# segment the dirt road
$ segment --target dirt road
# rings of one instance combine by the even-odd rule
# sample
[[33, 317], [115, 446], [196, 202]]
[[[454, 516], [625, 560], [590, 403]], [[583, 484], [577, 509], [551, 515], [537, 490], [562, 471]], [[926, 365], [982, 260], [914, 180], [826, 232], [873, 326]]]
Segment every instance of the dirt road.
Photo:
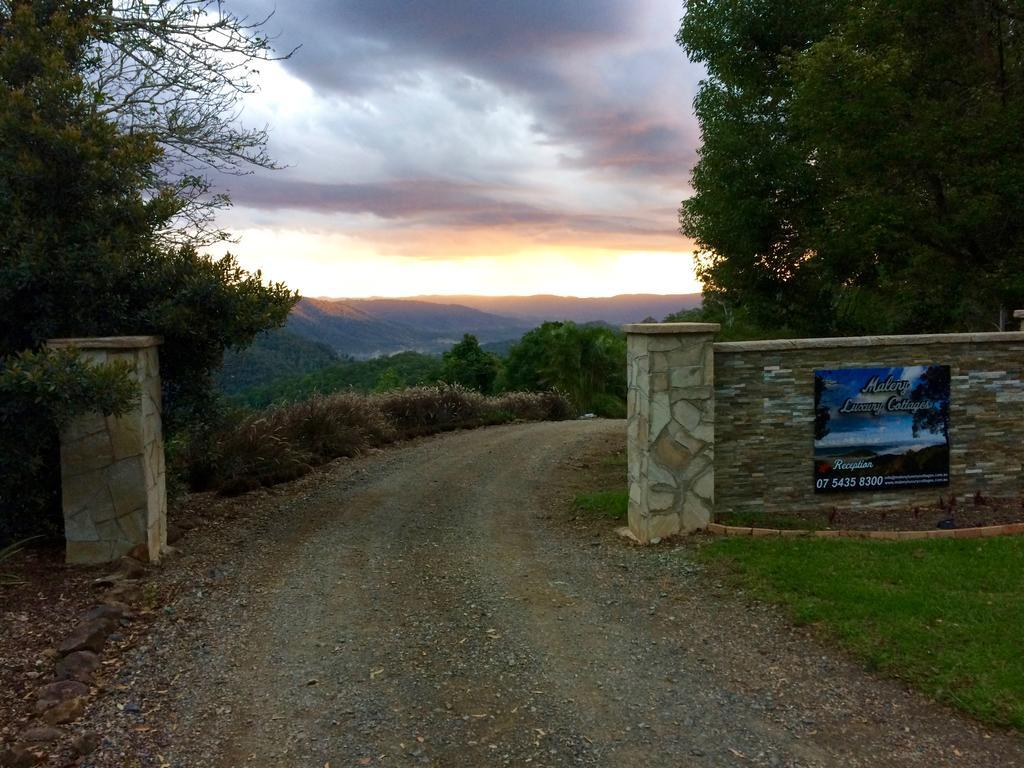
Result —
[[638, 549], [617, 540], [607, 524], [587, 531], [558, 519], [576, 460], [623, 440], [622, 422], [595, 421], [520, 425], [455, 433], [360, 460], [304, 497], [282, 497], [277, 518], [264, 529], [265, 545], [239, 539], [236, 555], [182, 590], [172, 605], [174, 632], [139, 649], [122, 675], [123, 694], [106, 716], [131, 717], [133, 726], [167, 731], [159, 754], [134, 755], [135, 764], [190, 766], [515, 766], [997, 766], [1024, 765], [1024, 745], [1018, 737], [984, 729], [892, 683], [876, 679], [767, 609], [746, 604], [692, 565], [685, 546]]

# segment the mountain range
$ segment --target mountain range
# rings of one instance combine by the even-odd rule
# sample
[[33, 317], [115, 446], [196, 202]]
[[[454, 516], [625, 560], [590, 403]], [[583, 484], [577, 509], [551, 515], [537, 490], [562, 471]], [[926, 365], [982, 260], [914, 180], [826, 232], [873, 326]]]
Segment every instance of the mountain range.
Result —
[[546, 321], [600, 322], [616, 326], [653, 317], [659, 319], [673, 312], [700, 305], [700, 294], [683, 294], [671, 296], [639, 294], [599, 298], [562, 297], [549, 295], [492, 297], [478, 296], [424, 296], [409, 298], [335, 299], [327, 298], [303, 298], [292, 311], [286, 327], [293, 333], [328, 346], [338, 354], [366, 358], [408, 350], [437, 354], [446, 350], [468, 333], [475, 335], [482, 344], [510, 341]]

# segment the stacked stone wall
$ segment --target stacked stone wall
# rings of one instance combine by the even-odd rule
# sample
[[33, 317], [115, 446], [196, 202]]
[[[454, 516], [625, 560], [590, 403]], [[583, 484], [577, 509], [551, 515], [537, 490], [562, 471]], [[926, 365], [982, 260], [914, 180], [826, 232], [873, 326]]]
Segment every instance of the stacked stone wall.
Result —
[[112, 362], [126, 362], [138, 387], [138, 399], [134, 409], [121, 416], [112, 418], [93, 413], [72, 420], [61, 433], [62, 502], [64, 514], [67, 562], [79, 564], [100, 563], [114, 560], [143, 544], [149, 559], [156, 562], [166, 546], [165, 460], [161, 421], [161, 391], [158, 356], [159, 339], [154, 336], [50, 340], [50, 347], [74, 347], [85, 361], [96, 365]]
[[[964, 497], [979, 492], [990, 498], [1016, 498], [1021, 495], [1024, 454], [1024, 333], [1007, 333], [718, 343], [714, 345], [715, 446], [715, 512], [779, 512], [832, 510], [875, 510], [936, 502], [938, 495]], [[951, 374], [950, 409], [950, 487], [823, 494], [814, 493], [813, 460], [814, 412], [814, 371], [821, 369], [923, 365], [949, 365]]]
[[714, 434], [713, 341], [716, 324], [684, 324], [662, 325], [640, 324], [627, 326], [628, 381], [627, 406], [629, 417], [627, 424], [629, 496], [628, 514], [629, 529], [637, 540], [646, 543], [686, 530], [705, 527], [710, 520], [714, 499]]

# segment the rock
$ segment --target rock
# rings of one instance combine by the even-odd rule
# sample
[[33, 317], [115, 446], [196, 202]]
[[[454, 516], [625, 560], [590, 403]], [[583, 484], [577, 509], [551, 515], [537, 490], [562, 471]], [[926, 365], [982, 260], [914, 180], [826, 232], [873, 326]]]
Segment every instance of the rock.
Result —
[[73, 749], [80, 755], [87, 755], [92, 753], [98, 748], [100, 739], [98, 734], [94, 732], [84, 732], [73, 736], [71, 744]]
[[100, 660], [96, 653], [87, 650], [71, 652], [57, 662], [55, 671], [57, 680], [72, 680], [87, 683], [91, 682], [94, 674], [100, 666]]
[[136, 714], [141, 712], [141, 707], [138, 703], [134, 702], [128, 702], [123, 705], [122, 711], [129, 713]]
[[[144, 562], [130, 556], [123, 556], [120, 561], [120, 571], [124, 574], [127, 579], [137, 579], [142, 577], [146, 574], [147, 570]], [[146, 560], [148, 563], [148, 555]]]
[[26, 729], [20, 736], [20, 740], [24, 742], [41, 743], [47, 743], [57, 741], [63, 737], [63, 732], [59, 729], [47, 726], [36, 726]]
[[103, 619], [116, 622], [120, 620], [124, 615], [126, 611], [122, 604], [113, 602], [97, 605], [90, 609], [82, 618], [86, 621], [93, 621], [99, 619]]
[[120, 572], [110, 574], [97, 578], [92, 581], [92, 586], [99, 588], [111, 587], [120, 582], [124, 577]]
[[134, 618], [134, 614], [130, 606], [126, 603], [112, 599], [104, 599], [102, 605], [121, 611], [121, 619], [130, 619]]
[[113, 629], [112, 622], [106, 619], [95, 619], [90, 621], [84, 621], [78, 624], [70, 635], [58, 645], [58, 652], [65, 655], [82, 650], [89, 650], [97, 653], [101, 651], [104, 643]]
[[51, 725], [66, 724], [78, 719], [83, 713], [87, 704], [87, 699], [84, 697], [76, 697], [59, 703], [51, 708], [45, 711], [42, 716], [43, 720]]
[[180, 540], [183, 534], [183, 527], [170, 522], [168, 522], [166, 527], [167, 533], [167, 544], [173, 544]]
[[38, 689], [37, 694], [36, 712], [42, 712], [53, 707], [62, 702], [76, 698], [88, 696], [90, 690], [88, 686], [81, 682], [73, 680], [62, 680], [47, 684]]
[[133, 581], [123, 581], [110, 588], [104, 595], [104, 602], [109, 602], [114, 601], [130, 604], [142, 602], [142, 593], [137, 583]]
[[9, 749], [0, 749], [0, 765], [4, 768], [30, 768], [37, 763], [36, 757], [26, 749], [25, 745], [20, 744], [16, 744]]

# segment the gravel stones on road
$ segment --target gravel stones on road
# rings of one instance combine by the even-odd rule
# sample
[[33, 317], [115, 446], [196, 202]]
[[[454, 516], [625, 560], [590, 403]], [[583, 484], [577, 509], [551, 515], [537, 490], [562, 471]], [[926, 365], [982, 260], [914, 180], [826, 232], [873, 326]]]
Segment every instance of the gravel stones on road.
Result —
[[563, 515], [574, 472], [566, 467], [572, 457], [597, 455], [625, 442], [623, 422], [593, 421], [506, 426], [444, 435], [341, 465], [328, 477], [260, 498], [267, 508], [227, 524], [206, 551], [194, 536], [166, 578], [176, 580], [157, 635], [129, 651], [110, 694], [90, 709], [85, 725], [117, 723], [89, 759], [89, 766], [257, 766], [391, 765], [476, 766], [836, 766], [1024, 765], [1024, 745], [1017, 735], [991, 732], [893, 683], [872, 677], [766, 607], [744, 603], [697, 568], [683, 543], [634, 548], [616, 537], [612, 525], [568, 523]]

